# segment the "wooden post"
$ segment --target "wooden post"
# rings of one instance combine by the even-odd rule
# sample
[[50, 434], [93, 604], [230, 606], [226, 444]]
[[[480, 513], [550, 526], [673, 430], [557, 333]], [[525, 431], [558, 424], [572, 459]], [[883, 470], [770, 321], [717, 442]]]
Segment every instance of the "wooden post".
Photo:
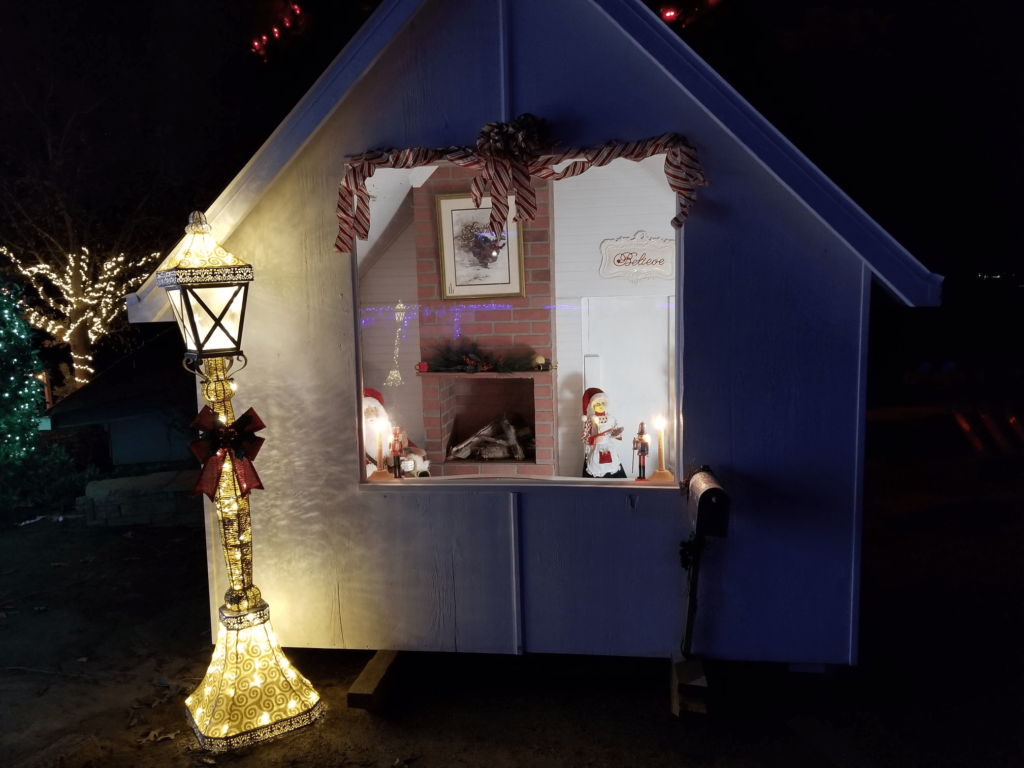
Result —
[[348, 707], [352, 709], [363, 709], [376, 712], [384, 708], [394, 686], [396, 678], [394, 671], [399, 655], [399, 651], [381, 650], [376, 653], [350, 688], [346, 697]]

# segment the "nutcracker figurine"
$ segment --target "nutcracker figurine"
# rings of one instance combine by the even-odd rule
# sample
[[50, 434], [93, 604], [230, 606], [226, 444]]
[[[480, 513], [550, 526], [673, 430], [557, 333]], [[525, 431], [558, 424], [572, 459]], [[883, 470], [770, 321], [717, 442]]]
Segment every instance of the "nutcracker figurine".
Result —
[[[364, 387], [362, 400], [363, 408], [363, 428], [367, 478], [376, 470], [377, 454], [376, 442], [378, 431], [377, 424], [388, 424], [387, 431], [391, 433], [389, 416], [384, 406], [384, 398], [378, 390]], [[418, 477], [429, 477], [429, 461], [425, 457], [425, 452], [417, 446], [402, 433], [404, 454], [401, 464], [401, 469], [407, 476]], [[385, 464], [390, 463], [392, 454], [388, 452], [385, 459]]]
[[633, 438], [633, 451], [637, 453], [638, 457], [638, 472], [637, 481], [646, 481], [646, 459], [650, 452], [650, 435], [646, 434], [645, 429], [645, 425], [642, 420], [639, 424], [637, 435]]
[[585, 458], [582, 477], [627, 478], [619, 458], [615, 441], [621, 441], [624, 428], [617, 425], [616, 420], [607, 413], [608, 396], [598, 388], [589, 388], [584, 392], [582, 400], [583, 412], [583, 429], [581, 440], [585, 446]]
[[395, 479], [400, 479], [402, 475], [402, 466], [405, 455], [406, 442], [407, 440], [406, 436], [399, 426], [395, 426], [392, 431], [391, 444], [390, 442], [393, 471], [393, 475]]

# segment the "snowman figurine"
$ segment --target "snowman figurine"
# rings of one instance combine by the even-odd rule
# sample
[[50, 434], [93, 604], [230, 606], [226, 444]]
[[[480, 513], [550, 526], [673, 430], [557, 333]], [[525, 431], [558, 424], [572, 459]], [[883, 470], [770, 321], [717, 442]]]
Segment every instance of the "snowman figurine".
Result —
[[618, 444], [621, 443], [624, 430], [608, 412], [608, 397], [600, 388], [588, 388], [582, 396], [583, 418], [583, 428], [581, 440], [584, 444], [585, 458], [582, 476], [597, 478], [626, 478], [627, 476], [618, 455]]
[[425, 457], [425, 452], [410, 441], [405, 440], [403, 455], [392, 457], [389, 442], [394, 427], [385, 409], [383, 396], [378, 390], [364, 387], [362, 400], [363, 418], [364, 452], [366, 460], [366, 474], [367, 478], [376, 469], [377, 455], [377, 439], [378, 425], [383, 425], [385, 429], [383, 448], [384, 459], [390, 469], [394, 471], [395, 461], [399, 461], [399, 469], [405, 476], [420, 477], [429, 477], [429, 461]]

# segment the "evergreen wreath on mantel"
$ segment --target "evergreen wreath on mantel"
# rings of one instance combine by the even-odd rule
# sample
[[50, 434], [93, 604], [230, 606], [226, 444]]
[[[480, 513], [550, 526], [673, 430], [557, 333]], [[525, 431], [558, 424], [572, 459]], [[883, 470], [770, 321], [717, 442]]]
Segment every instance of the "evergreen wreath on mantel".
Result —
[[456, 344], [453, 340], [449, 340], [435, 350], [435, 354], [428, 360], [430, 373], [478, 373], [483, 372], [506, 373], [529, 371], [534, 370], [533, 360], [534, 354], [533, 350], [523, 351], [511, 351], [497, 354], [481, 352], [477, 343], [460, 340]]

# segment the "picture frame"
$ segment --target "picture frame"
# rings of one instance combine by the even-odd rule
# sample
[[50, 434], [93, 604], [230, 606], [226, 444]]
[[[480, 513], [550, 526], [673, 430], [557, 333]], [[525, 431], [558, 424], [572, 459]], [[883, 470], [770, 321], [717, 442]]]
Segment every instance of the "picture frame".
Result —
[[505, 229], [501, 236], [504, 242], [496, 247], [494, 236], [490, 229], [491, 197], [485, 196], [477, 209], [469, 195], [457, 194], [436, 197], [441, 285], [441, 297], [446, 300], [499, 297], [525, 296], [524, 252], [519, 223], [514, 221], [515, 210], [515, 197], [509, 196], [509, 212]]

